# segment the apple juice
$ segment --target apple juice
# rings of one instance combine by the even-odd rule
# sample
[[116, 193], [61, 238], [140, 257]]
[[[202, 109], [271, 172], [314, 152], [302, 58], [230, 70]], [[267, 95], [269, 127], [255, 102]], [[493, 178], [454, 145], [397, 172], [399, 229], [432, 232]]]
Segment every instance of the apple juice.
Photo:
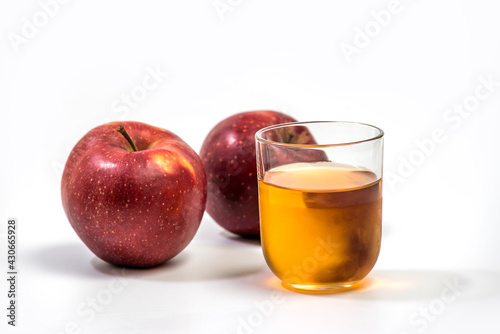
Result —
[[259, 200], [262, 247], [267, 263], [276, 276], [286, 283], [296, 287], [314, 286], [316, 288], [338, 286], [349, 286], [362, 279], [372, 270], [380, 251], [382, 198], [381, 180], [373, 172], [346, 165], [329, 162], [316, 162], [314, 163], [295, 163], [277, 167], [266, 172], [259, 182]]

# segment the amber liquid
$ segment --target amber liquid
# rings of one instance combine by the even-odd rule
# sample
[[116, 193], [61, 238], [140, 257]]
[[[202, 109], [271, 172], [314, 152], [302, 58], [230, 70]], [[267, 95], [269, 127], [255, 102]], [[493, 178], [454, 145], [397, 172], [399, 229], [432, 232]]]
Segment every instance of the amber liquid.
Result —
[[381, 182], [373, 172], [356, 168], [352, 166], [336, 164], [329, 162], [296, 163], [278, 167], [265, 173], [263, 180], [259, 180], [259, 201], [262, 245], [265, 258], [272, 271], [285, 283], [298, 288], [327, 289], [349, 286], [363, 279], [372, 270], [380, 251], [381, 232], [382, 193]]

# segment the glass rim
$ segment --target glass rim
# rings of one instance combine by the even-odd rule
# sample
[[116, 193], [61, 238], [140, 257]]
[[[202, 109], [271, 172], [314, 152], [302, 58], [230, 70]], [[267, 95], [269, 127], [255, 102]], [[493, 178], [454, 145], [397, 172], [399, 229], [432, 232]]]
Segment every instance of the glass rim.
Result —
[[[288, 147], [301, 147], [310, 148], [333, 147], [345, 146], [354, 145], [358, 144], [377, 140], [383, 138], [384, 134], [384, 131], [378, 127], [366, 123], [351, 121], [299, 121], [297, 122], [292, 122], [277, 124], [265, 127], [257, 131], [255, 135], [255, 138], [258, 142], [272, 145]], [[328, 124], [326, 123], [335, 124], [351, 124], [360, 125], [372, 128], [378, 131], [377, 134], [366, 139], [354, 141], [350, 141], [341, 143], [323, 144], [304, 144], [288, 143], [278, 142], [262, 138], [262, 134], [267, 131], [282, 128], [293, 126], [301, 126], [311, 124], [317, 124], [319, 123]]]

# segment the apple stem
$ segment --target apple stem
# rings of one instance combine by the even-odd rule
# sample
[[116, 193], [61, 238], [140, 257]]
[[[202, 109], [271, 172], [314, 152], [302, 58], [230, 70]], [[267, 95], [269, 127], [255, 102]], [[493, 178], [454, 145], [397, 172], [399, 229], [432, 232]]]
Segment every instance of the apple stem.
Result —
[[127, 141], [128, 141], [131, 146], [133, 150], [134, 151], [138, 151], [138, 150], [134, 142], [123, 126], [124, 125], [120, 125], [116, 130], [124, 136]]
[[279, 135], [281, 137], [282, 143], [291, 143], [293, 138], [296, 135], [293, 133], [288, 133], [285, 128], [285, 130], [280, 132]]

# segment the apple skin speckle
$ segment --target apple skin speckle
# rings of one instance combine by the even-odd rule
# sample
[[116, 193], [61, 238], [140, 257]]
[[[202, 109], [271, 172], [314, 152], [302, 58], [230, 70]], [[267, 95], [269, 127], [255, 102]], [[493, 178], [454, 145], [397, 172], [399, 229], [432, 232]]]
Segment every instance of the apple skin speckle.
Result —
[[[196, 234], [205, 209], [207, 190], [205, 169], [198, 155], [183, 141], [170, 131], [137, 122], [113, 122], [96, 127], [88, 132], [76, 145], [71, 152], [64, 168], [61, 185], [61, 195], [64, 210], [70, 223], [79, 237], [95, 255], [105, 261], [115, 265], [142, 268], [156, 266], [170, 259], [182, 251]], [[116, 129], [121, 123], [136, 144], [139, 151], [133, 152], [128, 142]]]

